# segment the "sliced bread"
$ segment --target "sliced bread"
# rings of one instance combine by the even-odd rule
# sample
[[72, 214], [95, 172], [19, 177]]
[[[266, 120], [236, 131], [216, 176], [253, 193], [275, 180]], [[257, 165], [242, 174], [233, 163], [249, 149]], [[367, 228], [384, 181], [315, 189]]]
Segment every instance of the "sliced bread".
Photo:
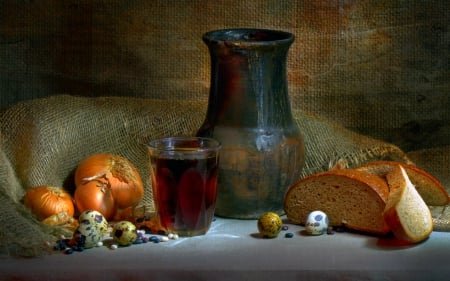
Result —
[[331, 226], [344, 226], [350, 229], [375, 234], [385, 234], [389, 232], [389, 228], [384, 220], [383, 215], [389, 191], [387, 184], [383, 179], [375, 175], [364, 172], [352, 170], [333, 170], [312, 175], [301, 180], [289, 188], [285, 196], [284, 205], [284, 209], [288, 219], [295, 224], [304, 224], [308, 214], [315, 210], [321, 210], [327, 214]]
[[374, 161], [356, 168], [356, 170], [368, 172], [377, 175], [386, 179], [387, 174], [393, 170], [393, 168], [399, 165], [403, 167], [412, 183], [427, 205], [434, 206], [443, 206], [450, 203], [449, 194], [440, 182], [432, 175], [416, 166], [404, 163], [392, 161]]
[[390, 190], [388, 200], [383, 215], [386, 222], [396, 237], [401, 240], [412, 243], [417, 243], [427, 238], [433, 230], [433, 222], [430, 210], [411, 182], [405, 170], [402, 166], [399, 165], [392, 168], [386, 177]]

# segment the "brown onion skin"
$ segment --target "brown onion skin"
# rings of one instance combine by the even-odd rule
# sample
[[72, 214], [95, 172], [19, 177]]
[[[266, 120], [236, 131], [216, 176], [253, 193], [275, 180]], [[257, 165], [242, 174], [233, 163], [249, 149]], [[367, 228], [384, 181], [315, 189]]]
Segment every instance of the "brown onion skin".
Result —
[[75, 208], [73, 202], [72, 196], [66, 191], [63, 188], [45, 185], [38, 186], [28, 189], [23, 198], [24, 205], [31, 210], [33, 214], [35, 214], [37, 219], [41, 221], [53, 215], [57, 214], [61, 212], [66, 212], [70, 216], [74, 215]]
[[103, 178], [109, 182], [112, 194], [117, 208], [122, 209], [135, 206], [143, 199], [144, 193], [144, 186], [140, 175], [136, 167], [127, 159], [121, 156], [109, 153], [97, 153], [85, 158], [78, 166], [75, 172], [75, 184], [77, 188], [87, 180], [97, 177], [99, 178]]
[[75, 191], [74, 198], [75, 204], [79, 213], [81, 213], [87, 210], [94, 210], [100, 212], [104, 216], [106, 220], [110, 220], [115, 216], [117, 209], [112, 193], [110, 188], [106, 182], [101, 180], [92, 180], [78, 186]]

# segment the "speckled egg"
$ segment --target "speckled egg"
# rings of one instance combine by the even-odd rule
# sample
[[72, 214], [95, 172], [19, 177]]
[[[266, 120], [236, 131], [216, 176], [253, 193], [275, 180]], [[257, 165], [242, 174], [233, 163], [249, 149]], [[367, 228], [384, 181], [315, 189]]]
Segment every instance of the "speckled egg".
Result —
[[113, 228], [113, 240], [122, 246], [127, 246], [131, 245], [135, 241], [137, 237], [137, 233], [136, 226], [132, 223], [128, 221], [121, 221], [117, 223], [116, 223]]
[[93, 210], [87, 210], [83, 212], [82, 212], [79, 217], [79, 221], [80, 225], [86, 224], [87, 225], [95, 225], [102, 234], [106, 234], [108, 231], [108, 223], [106, 219], [100, 212]]
[[305, 231], [310, 235], [321, 235], [326, 232], [329, 224], [329, 220], [327, 215], [322, 211], [317, 210], [312, 212], [308, 215], [308, 216], [305, 223]]
[[85, 248], [91, 248], [97, 245], [99, 242], [103, 240], [103, 234], [99, 228], [94, 224], [85, 222], [85, 223], [79, 225], [77, 229], [75, 231], [73, 235], [73, 241], [74, 241], [79, 245], [77, 246], [81, 246]]
[[268, 238], [272, 238], [277, 237], [281, 230], [282, 226], [282, 221], [279, 215], [275, 213], [271, 212], [269, 212], [260, 216], [257, 223], [259, 232], [263, 237]]

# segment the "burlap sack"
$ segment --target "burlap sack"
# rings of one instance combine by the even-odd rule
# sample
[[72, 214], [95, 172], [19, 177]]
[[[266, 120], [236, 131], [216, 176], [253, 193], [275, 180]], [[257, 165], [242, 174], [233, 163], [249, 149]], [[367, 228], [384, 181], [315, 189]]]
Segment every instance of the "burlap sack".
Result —
[[[61, 95], [19, 103], [2, 112], [0, 118], [0, 254], [33, 256], [45, 253], [45, 241], [55, 241], [55, 230], [44, 226], [34, 218], [22, 205], [21, 199], [27, 188], [43, 184], [61, 186], [73, 192], [72, 174], [78, 163], [88, 155], [99, 152], [110, 152], [124, 156], [134, 163], [140, 170], [145, 186], [145, 197], [142, 203], [152, 205], [152, 197], [146, 146], [147, 141], [156, 137], [179, 135], [193, 135], [201, 124], [206, 112], [206, 102], [196, 101], [158, 100], [114, 97], [108, 98], [90, 98]], [[294, 109], [295, 120], [304, 136], [307, 152], [305, 165], [302, 176], [325, 170], [337, 163], [348, 167], [352, 167], [373, 160], [384, 159], [402, 161], [409, 161], [405, 154], [396, 146], [354, 133], [328, 120]]]
[[[426, 149], [409, 152], [407, 154], [410, 159], [418, 166], [428, 171], [432, 171], [432, 173], [443, 185], [449, 192], [450, 188], [450, 146], [443, 146], [441, 147], [437, 147], [430, 149]], [[450, 209], [448, 205], [446, 206], [430, 206], [435, 223], [434, 228], [435, 231], [450, 231]]]

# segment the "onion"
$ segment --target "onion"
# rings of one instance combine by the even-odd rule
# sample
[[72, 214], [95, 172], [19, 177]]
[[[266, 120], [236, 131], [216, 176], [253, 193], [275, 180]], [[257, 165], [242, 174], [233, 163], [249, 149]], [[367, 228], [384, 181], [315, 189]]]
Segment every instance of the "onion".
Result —
[[78, 166], [75, 172], [75, 182], [76, 188], [90, 181], [97, 180], [105, 180], [111, 190], [112, 196], [114, 198], [115, 206], [120, 209], [124, 209], [128, 207], [134, 207], [143, 199], [144, 193], [143, 183], [137, 168], [127, 159], [118, 155], [106, 153], [98, 153], [90, 156], [83, 160]]
[[32, 211], [32, 213], [36, 215], [37, 219], [41, 221], [51, 216], [62, 212], [66, 212], [68, 216], [72, 217], [74, 214], [74, 206], [71, 195], [68, 192], [61, 188], [52, 186], [43, 185], [28, 189], [26, 193], [23, 198], [24, 202], [24, 205]]
[[107, 221], [113, 218], [117, 210], [114, 199], [112, 195], [112, 192], [107, 182], [100, 180], [92, 180], [80, 185], [76, 188], [74, 196], [75, 204], [79, 212], [82, 213], [85, 211], [92, 210], [100, 212], [104, 216]]

